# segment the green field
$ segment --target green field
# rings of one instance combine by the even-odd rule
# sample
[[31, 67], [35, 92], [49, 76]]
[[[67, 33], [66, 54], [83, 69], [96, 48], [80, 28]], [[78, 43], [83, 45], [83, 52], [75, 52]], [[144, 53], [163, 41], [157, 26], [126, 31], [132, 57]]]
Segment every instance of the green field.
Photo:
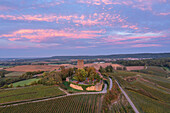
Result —
[[4, 103], [9, 102], [18, 101], [30, 99], [34, 99], [46, 97], [58, 96], [66, 94], [60, 90], [59, 90], [57, 86], [50, 86], [36, 85], [38, 86], [33, 86], [17, 89], [4, 90], [0, 90], [0, 103]]
[[26, 85], [30, 85], [33, 81], [37, 81], [41, 79], [34, 78], [32, 79], [30, 79], [21, 81], [14, 83], [13, 82], [13, 87], [22, 86]]
[[[114, 73], [110, 73], [110, 76], [112, 76], [116, 78], [119, 82], [121, 84], [122, 88], [124, 88], [135, 104], [138, 109], [141, 113], [145, 112], [148, 113], [167, 113], [169, 112], [170, 104], [170, 94], [169, 96], [170, 90], [170, 80], [167, 79], [162, 76], [154, 75], [139, 73], [137, 73], [136, 71], [136, 75], [133, 75], [135, 72], [122, 72], [118, 71]], [[137, 79], [130, 82], [129, 82], [123, 79], [126, 77], [132, 77], [132, 74], [133, 76], [133, 77], [137, 77]], [[125, 73], [129, 73], [127, 74], [125, 76]], [[120, 74], [123, 73], [122, 75]]]
[[100, 112], [101, 100], [101, 95], [78, 95], [76, 96], [72, 96], [61, 98], [58, 99], [41, 102], [25, 104], [21, 105], [8, 107], [4, 108], [0, 108], [0, 112], [3, 113], [11, 112], [14, 113], [22, 113], [24, 111], [26, 113], [96, 113]]
[[14, 67], [12, 66], [6, 66], [0, 65], [0, 68], [5, 68]]
[[12, 72], [5, 75], [7, 77], [20, 76], [26, 72]]

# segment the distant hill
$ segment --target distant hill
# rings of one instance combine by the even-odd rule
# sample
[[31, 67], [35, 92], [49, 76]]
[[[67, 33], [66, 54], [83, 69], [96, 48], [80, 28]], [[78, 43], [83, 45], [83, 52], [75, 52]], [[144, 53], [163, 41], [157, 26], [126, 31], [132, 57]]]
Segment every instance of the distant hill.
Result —
[[89, 55], [85, 56], [54, 56], [50, 57], [38, 58], [0, 58], [0, 61], [14, 61], [14, 60], [18, 62], [27, 61], [41, 61], [55, 59], [65, 60], [76, 59], [91, 59], [106, 58], [113, 58], [111, 59], [116, 58], [163, 58], [170, 57], [170, 53], [141, 53], [137, 54], [118, 54], [108, 55], [104, 55], [88, 56]]
[[137, 54], [120, 54], [106, 55], [89, 56], [54, 56], [46, 59], [90, 59], [105, 58], [163, 58], [170, 57], [170, 53], [141, 53]]

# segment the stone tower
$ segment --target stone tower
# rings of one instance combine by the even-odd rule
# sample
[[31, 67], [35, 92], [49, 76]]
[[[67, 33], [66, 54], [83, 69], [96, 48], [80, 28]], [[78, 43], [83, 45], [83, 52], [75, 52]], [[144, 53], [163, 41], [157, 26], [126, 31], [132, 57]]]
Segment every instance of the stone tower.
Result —
[[77, 63], [77, 68], [79, 69], [83, 69], [84, 65], [84, 60], [78, 60]]

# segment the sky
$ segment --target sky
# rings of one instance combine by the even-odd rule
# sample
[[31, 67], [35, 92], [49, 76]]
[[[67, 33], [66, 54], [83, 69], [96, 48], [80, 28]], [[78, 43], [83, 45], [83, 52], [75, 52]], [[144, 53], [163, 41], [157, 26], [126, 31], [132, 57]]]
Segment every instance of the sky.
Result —
[[0, 58], [15, 57], [39, 57], [50, 56], [73, 55], [98, 55], [115, 54], [138, 53], [157, 53], [170, 52], [170, 0], [0, 0]]

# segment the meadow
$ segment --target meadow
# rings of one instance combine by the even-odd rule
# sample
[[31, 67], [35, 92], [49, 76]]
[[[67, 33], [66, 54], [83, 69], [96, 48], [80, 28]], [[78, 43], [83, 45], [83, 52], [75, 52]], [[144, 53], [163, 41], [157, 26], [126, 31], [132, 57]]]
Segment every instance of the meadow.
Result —
[[36, 86], [31, 86], [23, 88], [13, 89], [4, 90], [0, 90], [0, 101], [1, 105], [3, 103], [11, 102], [20, 101], [31, 99], [34, 99], [48, 97], [59, 96], [64, 95], [66, 94], [62, 91], [58, 89], [58, 86], [48, 86], [38, 85]]
[[15, 106], [12, 106], [4, 108], [0, 108], [0, 112], [4, 113], [9, 112], [16, 113], [20, 112], [33, 113], [48, 113], [52, 112], [61, 113], [96, 113], [100, 112], [101, 104], [101, 95], [77, 95], [75, 96], [70, 96], [53, 100], [52, 100], [41, 102], [32, 103]]
[[31, 79], [30, 79], [17, 82], [13, 83], [13, 87], [21, 86], [30, 85], [32, 82], [40, 80], [41, 79], [35, 78]]

